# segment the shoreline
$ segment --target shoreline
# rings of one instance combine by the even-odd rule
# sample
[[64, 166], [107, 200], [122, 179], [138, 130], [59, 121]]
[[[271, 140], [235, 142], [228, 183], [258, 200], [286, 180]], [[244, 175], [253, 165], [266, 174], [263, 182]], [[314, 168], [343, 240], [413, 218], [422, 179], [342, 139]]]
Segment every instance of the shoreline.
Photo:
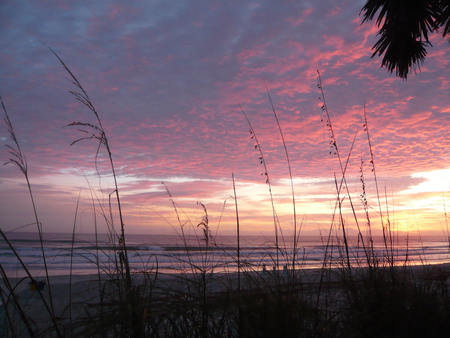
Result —
[[[77, 282], [91, 280], [98, 280], [99, 274], [95, 273], [78, 273], [70, 275], [69, 273], [65, 274], [51, 274], [51, 268], [49, 276], [50, 281], [67, 282]], [[148, 274], [169, 277], [173, 277], [185, 275], [199, 274], [200, 270], [187, 269], [183, 270], [179, 269], [173, 269], [173, 271], [167, 269], [163, 272], [157, 271], [153, 269], [147, 271], [141, 270], [135, 272], [131, 268], [132, 276], [140, 275], [145, 273]], [[428, 268], [440, 270], [444, 273], [450, 273], [450, 263], [420, 264], [393, 265], [394, 270], [405, 269], [416, 271]], [[265, 274], [270, 275], [275, 271], [275, 267], [265, 270], [263, 266], [257, 269], [243, 267], [240, 274]], [[207, 275], [222, 276], [231, 276], [236, 275], [237, 278], [238, 271], [214, 271], [214, 269], [210, 269], [206, 273]], [[305, 268], [296, 268], [295, 272], [303, 272], [306, 274], [317, 272], [322, 270], [324, 268], [312, 267], [307, 267]], [[29, 278], [28, 275], [22, 276], [7, 277], [10, 282], [17, 282], [21, 280], [29, 280]], [[326, 266], [326, 270], [337, 271], [349, 268], [345, 266], [339, 267], [335, 265], [330, 267]], [[352, 266], [351, 270], [367, 270], [368, 266]], [[288, 266], [287, 271], [281, 267], [277, 270], [280, 275], [292, 271]], [[47, 276], [41, 274], [34, 277], [36, 281], [42, 280], [46, 280]], [[391, 268], [389, 266], [380, 266], [377, 268], [381, 270]], [[101, 273], [102, 280], [111, 274]], [[0, 277], [0, 283], [2, 283], [4, 279]]]
[[[394, 266], [394, 271], [398, 272], [402, 270], [418, 279], [434, 279], [445, 280], [450, 278], [450, 263], [441, 263], [437, 264], [404, 265]], [[132, 278], [137, 286], [144, 281], [144, 275], [152, 280], [154, 279], [158, 284], [168, 284], [177, 281], [185, 282], [189, 281], [193, 281], [201, 275], [201, 271], [189, 272], [178, 271], [170, 272], [159, 272], [151, 271], [146, 273], [142, 272], [132, 273]], [[49, 275], [50, 287], [69, 288], [70, 284], [74, 285], [98, 283], [105, 283], [114, 279], [112, 275], [104, 274], [100, 274], [100, 279], [98, 274], [79, 274], [71, 275], [67, 274], [61, 275]], [[327, 279], [334, 280], [341, 278], [342, 273], [349, 270], [345, 267], [328, 267], [324, 269], [320, 268], [310, 268], [296, 269], [295, 272], [299, 284], [314, 284], [318, 279], [322, 271], [327, 271]], [[276, 274], [274, 270], [248, 270], [243, 269], [240, 274], [243, 282], [247, 279], [256, 279], [269, 280], [275, 277], [287, 280], [292, 274], [292, 269], [284, 270], [280, 268]], [[206, 272], [205, 274], [207, 283], [227, 284], [233, 286], [239, 278], [237, 270], [230, 272]], [[21, 293], [30, 290], [31, 279], [28, 277], [14, 277], [8, 278], [9, 283], [15, 289], [16, 293]], [[351, 270], [355, 277], [359, 275], [363, 275], [368, 271], [368, 267], [352, 267]], [[45, 276], [34, 277], [35, 282], [48, 281]], [[0, 277], [0, 287], [5, 291], [5, 280]], [[383, 266], [376, 269], [379, 271], [388, 271], [390, 266]], [[47, 284], [44, 289], [48, 288]]]

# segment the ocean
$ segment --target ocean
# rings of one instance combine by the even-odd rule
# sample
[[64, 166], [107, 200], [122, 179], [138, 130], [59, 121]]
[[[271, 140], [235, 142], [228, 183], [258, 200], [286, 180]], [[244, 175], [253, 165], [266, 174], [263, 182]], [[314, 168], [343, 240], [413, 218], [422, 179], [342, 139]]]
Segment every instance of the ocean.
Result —
[[[169, 273], [187, 272], [192, 270], [212, 272], [232, 272], [238, 269], [238, 255], [237, 238], [233, 236], [217, 236], [207, 242], [202, 238], [194, 236], [162, 235], [143, 235], [129, 234], [126, 238], [130, 265], [134, 271], [155, 271]], [[45, 276], [43, 253], [46, 259], [49, 275], [82, 275], [100, 273], [110, 273], [114, 271], [116, 255], [111, 239], [108, 235], [77, 234], [72, 241], [72, 234], [44, 233], [43, 250], [37, 233], [15, 232], [6, 235], [17, 254], [33, 276], [38, 277]], [[407, 261], [410, 265], [447, 263], [450, 257], [449, 240], [443, 236], [409, 236], [394, 238], [392, 247], [388, 242], [387, 249], [382, 237], [374, 237], [373, 252], [380, 261], [390, 256], [398, 266]], [[240, 240], [239, 260], [242, 268], [252, 270], [272, 269], [277, 266], [281, 269], [285, 265], [291, 267], [294, 258], [293, 239], [280, 237], [278, 241], [278, 250], [273, 236], [241, 236]], [[300, 236], [296, 244], [295, 259], [295, 268], [318, 268], [323, 266], [325, 257], [329, 266], [339, 267], [347, 263], [344, 242], [333, 236], [327, 245], [327, 238], [318, 236]], [[0, 264], [9, 277], [25, 277], [26, 274], [15, 254], [4, 239], [0, 239]], [[348, 237], [348, 244], [350, 261], [353, 266], [364, 266], [366, 258], [364, 247], [357, 237]]]

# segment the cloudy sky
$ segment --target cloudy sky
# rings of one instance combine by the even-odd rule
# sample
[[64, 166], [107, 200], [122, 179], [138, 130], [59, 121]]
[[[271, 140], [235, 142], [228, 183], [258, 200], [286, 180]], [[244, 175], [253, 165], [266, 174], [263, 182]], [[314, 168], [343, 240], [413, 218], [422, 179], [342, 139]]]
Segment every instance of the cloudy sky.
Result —
[[[377, 41], [375, 23], [361, 24], [360, 10], [365, 1], [287, 1], [212, 1], [192, 0], [170, 1], [51, 1], [3, 0], [0, 4], [0, 92], [28, 164], [29, 176], [39, 216], [45, 231], [68, 231], [93, 232], [96, 214], [98, 227], [105, 229], [103, 215], [109, 215], [108, 198], [115, 195], [106, 150], [93, 139], [69, 145], [86, 134], [66, 125], [75, 122], [97, 124], [95, 115], [68, 92], [77, 90], [59, 61], [46, 46], [54, 50], [81, 83], [98, 112], [111, 149], [123, 205], [126, 231], [130, 233], [171, 233], [181, 226], [194, 228], [202, 219], [206, 207], [210, 228], [226, 235], [236, 232], [236, 214], [232, 175], [234, 174], [241, 232], [270, 234], [274, 232], [274, 209], [283, 233], [292, 233], [294, 222], [291, 181], [294, 189], [297, 224], [305, 234], [317, 234], [339, 226], [333, 222], [337, 198], [341, 199], [343, 218], [347, 228], [367, 230], [365, 211], [361, 195], [365, 195], [372, 228], [381, 229], [381, 217], [394, 229], [424, 234], [429, 231], [446, 232], [446, 206], [450, 208], [450, 181], [448, 139], [450, 72], [448, 65], [450, 50], [448, 43], [438, 35], [432, 37], [433, 46], [419, 72], [404, 82], [380, 68], [380, 58], [371, 58], [371, 46]], [[0, 227], [5, 230], [19, 229], [33, 232], [35, 223], [25, 179], [18, 168], [10, 164], [0, 167]], [[0, 129], [2, 164], [10, 159], [6, 145], [13, 145], [4, 122]], [[375, 184], [364, 114], [365, 105], [377, 180]], [[320, 73], [330, 120], [324, 111], [317, 69]], [[337, 142], [338, 155], [331, 146], [330, 122]], [[337, 189], [343, 177], [340, 161], [345, 168], [346, 188]], [[350, 211], [350, 201], [356, 211], [358, 224]], [[273, 112], [267, 89], [274, 104], [276, 116]], [[283, 137], [290, 162], [288, 166]]]

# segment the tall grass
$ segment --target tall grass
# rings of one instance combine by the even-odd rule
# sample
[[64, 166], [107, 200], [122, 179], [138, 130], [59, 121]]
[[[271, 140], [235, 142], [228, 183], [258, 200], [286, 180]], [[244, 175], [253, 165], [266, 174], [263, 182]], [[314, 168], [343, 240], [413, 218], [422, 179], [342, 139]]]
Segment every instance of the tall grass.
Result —
[[[42, 224], [39, 219], [28, 171], [28, 166], [26, 158], [22, 151], [16, 135], [11, 121], [3, 100], [0, 95], [0, 100], [4, 114], [4, 120], [11, 139], [13, 142], [13, 147], [7, 144], [8, 152], [11, 156], [10, 160], [4, 164], [10, 164], [10, 163], [16, 166], [22, 173], [24, 175], [32, 205], [32, 207], [39, 237], [41, 252], [44, 265], [45, 275], [48, 286], [47, 290], [49, 295], [48, 301], [44, 298], [43, 291], [38, 288], [38, 292], [53, 323], [53, 327], [60, 338], [62, 336], [59, 329], [56, 321], [50, 282], [46, 257], [44, 249]], [[0, 230], [0, 235], [6, 242], [28, 276], [31, 283], [35, 284], [36, 282], [16, 251], [2, 230]], [[18, 308], [22, 318], [27, 319], [23, 317], [23, 312], [15, 297], [13, 295], [14, 303]], [[2, 267], [1, 272], [2, 278], [7, 279], [4, 269]], [[31, 336], [30, 325], [26, 319], [25, 324]], [[7, 283], [9, 293], [13, 291], [10, 287], [10, 283]]]
[[[45, 257], [43, 229], [34, 202], [32, 203], [44, 262], [48, 295], [37, 289], [39, 304], [35, 306], [48, 312], [48, 320], [38, 324], [36, 315], [21, 298], [18, 290], [24, 281], [35, 282], [34, 277], [4, 232], [0, 228], [0, 234], [26, 274], [24, 279], [12, 280], [0, 264], [1, 285], [0, 294], [7, 321], [7, 337], [55, 337], [367, 337], [395, 336], [402, 337], [448, 337], [450, 330], [447, 324], [450, 319], [448, 272], [414, 268], [407, 257], [401, 262], [396, 260], [395, 248], [400, 245], [391, 226], [388, 211], [383, 211], [367, 114], [364, 107], [363, 128], [367, 136], [370, 168], [374, 178], [380, 226], [383, 234], [383, 250], [381, 256], [375, 248], [373, 232], [375, 223], [370, 213], [372, 203], [368, 198], [364, 162], [362, 158], [359, 175], [361, 211], [354, 202], [347, 183], [349, 162], [352, 157], [357, 131], [347, 155], [341, 152], [326, 101], [324, 87], [319, 73], [319, 88], [326, 125], [330, 134], [330, 155], [336, 156], [339, 174], [335, 176], [335, 206], [331, 223], [323, 237], [324, 253], [321, 269], [304, 269], [305, 253], [301, 254], [299, 246], [301, 224], [297, 220], [294, 180], [288, 149], [279, 118], [267, 87], [267, 92], [286, 157], [291, 187], [293, 215], [292, 247], [287, 246], [276, 211], [269, 170], [259, 140], [247, 114], [240, 108], [249, 127], [268, 188], [271, 205], [275, 240], [275, 257], [270, 257], [274, 269], [261, 270], [261, 266], [246, 264], [241, 252], [240, 217], [234, 173], [232, 180], [237, 243], [235, 253], [225, 252], [216, 242], [214, 227], [219, 228], [220, 219], [215, 226], [205, 204], [198, 202], [200, 214], [196, 222], [178, 206], [167, 185], [163, 183], [177, 222], [172, 226], [182, 242], [173, 274], [159, 271], [157, 256], [152, 264], [142, 261], [142, 268], [130, 265], [130, 250], [127, 244], [123, 208], [111, 146], [100, 116], [80, 82], [56, 53], [50, 49], [62, 65], [76, 89], [70, 92], [93, 114], [95, 122], [71, 122], [68, 126], [77, 128], [84, 134], [71, 144], [91, 139], [98, 143], [96, 157], [105, 150], [114, 183], [107, 205], [103, 205], [92, 187], [90, 188], [95, 234], [95, 257], [88, 258], [98, 270], [94, 280], [77, 286], [70, 273], [68, 303], [63, 306], [53, 306], [60, 294], [50, 278]], [[30, 197], [34, 200], [28, 173], [28, 166], [1, 96], [4, 120], [13, 143], [8, 149], [11, 158], [8, 162], [18, 167], [25, 177]], [[348, 202], [358, 233], [356, 247], [351, 241], [343, 209]], [[111, 245], [106, 248], [98, 244], [97, 215], [107, 224]], [[79, 200], [76, 205], [72, 235], [71, 264], [75, 254], [75, 246]], [[76, 302], [75, 292], [83, 292], [82, 301]], [[195, 246], [200, 258], [193, 257], [192, 240]], [[280, 260], [289, 263], [280, 270]], [[226, 273], [229, 264], [237, 266]], [[356, 215], [363, 213], [362, 222]], [[368, 231], [364, 235], [362, 223]]]
[[289, 174], [290, 183], [291, 189], [292, 200], [293, 216], [293, 229], [294, 227], [293, 235], [294, 243], [293, 241], [292, 258], [292, 271], [294, 271], [296, 262], [297, 242], [298, 237], [300, 234], [297, 227], [297, 217], [294, 183], [291, 165], [290, 159], [287, 146], [285, 141], [284, 134], [281, 127], [276, 110], [269, 91], [266, 84], [266, 89], [274, 115], [279, 131], [282, 141], [283, 146], [285, 153]]
[[268, 186], [271, 205], [275, 237], [276, 255], [275, 265], [278, 270], [279, 266], [279, 253], [280, 249], [279, 244], [279, 220], [276, 212], [275, 207], [274, 197], [272, 191], [272, 187], [269, 172], [261, 145], [258, 139], [255, 131], [252, 126], [252, 125], [243, 108], [240, 105], [240, 108], [250, 128], [249, 132], [251, 136], [251, 139], [254, 139], [256, 144], [255, 143], [254, 147], [259, 153], [259, 162], [263, 165], [264, 171], [261, 175], [265, 177], [265, 182]]

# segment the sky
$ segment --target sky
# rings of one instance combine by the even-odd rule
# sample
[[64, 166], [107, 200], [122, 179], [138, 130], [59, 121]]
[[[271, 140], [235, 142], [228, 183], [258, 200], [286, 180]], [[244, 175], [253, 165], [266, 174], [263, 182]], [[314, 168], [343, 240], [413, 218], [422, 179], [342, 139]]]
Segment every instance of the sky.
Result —
[[[114, 230], [120, 227], [107, 150], [94, 139], [72, 142], [89, 135], [68, 124], [75, 122], [98, 124], [95, 115], [69, 92], [78, 90], [50, 48], [60, 57], [87, 92], [101, 120], [110, 147], [119, 187], [126, 233], [166, 234], [201, 231], [206, 218], [212, 234], [235, 234], [238, 220], [241, 234], [292, 234], [295, 228], [305, 235], [323, 235], [344, 225], [350, 233], [373, 231], [379, 234], [383, 226], [416, 234], [448, 234], [446, 208], [450, 208], [450, 185], [448, 125], [450, 118], [450, 45], [438, 34], [433, 34], [425, 63], [405, 81], [385, 71], [378, 57], [371, 58], [377, 30], [374, 21], [361, 25], [360, 10], [366, 1], [245, 1], [213, 1], [191, 0], [169, 1], [63, 1], [1, 0], [0, 5], [0, 92], [28, 166], [28, 174], [37, 211], [44, 232], [82, 232], [107, 231], [107, 219], [112, 213]], [[11, 163], [0, 167], [0, 228], [5, 231], [34, 231], [37, 227], [24, 174]], [[5, 145], [14, 146], [4, 122], [0, 127], [0, 162], [7, 163], [11, 157]], [[316, 71], [320, 71], [323, 95]], [[338, 151], [333, 147], [334, 134]]]

